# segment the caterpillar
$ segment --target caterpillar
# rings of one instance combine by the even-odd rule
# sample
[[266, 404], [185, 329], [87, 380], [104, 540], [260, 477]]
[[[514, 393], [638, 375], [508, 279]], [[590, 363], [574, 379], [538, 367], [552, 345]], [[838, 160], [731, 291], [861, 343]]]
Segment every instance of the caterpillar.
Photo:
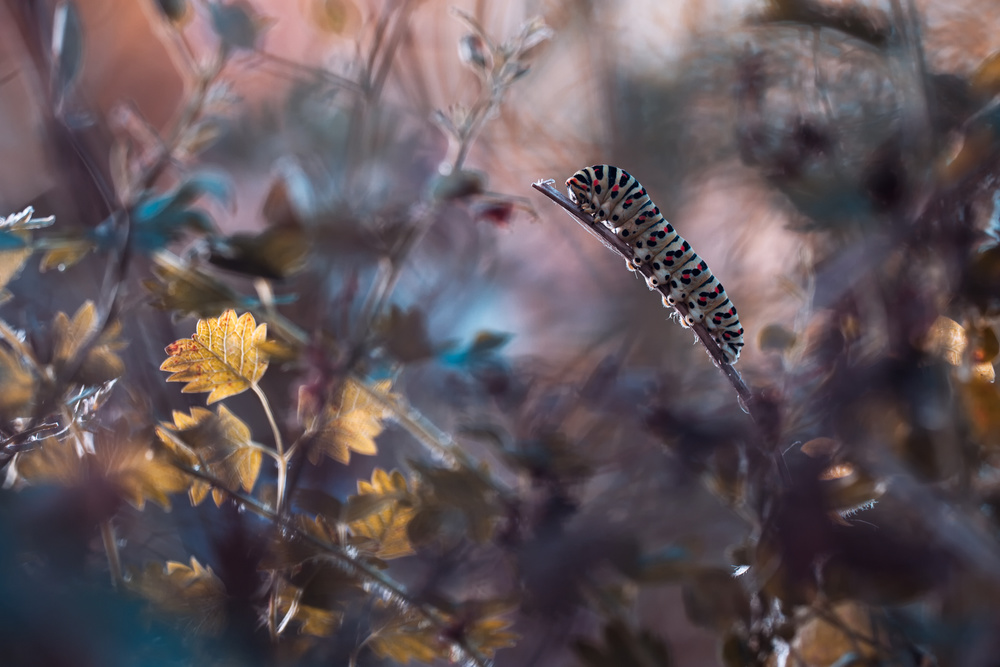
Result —
[[681, 321], [686, 328], [702, 321], [730, 364], [737, 362], [743, 343], [743, 330], [735, 307], [729, 299], [723, 286], [700, 257], [663, 216], [642, 185], [625, 170], [609, 165], [595, 165], [581, 169], [566, 181], [569, 198], [585, 212], [591, 214], [630, 246], [633, 254], [628, 266], [633, 272], [638, 265], [648, 264], [653, 272], [646, 282], [651, 289], [666, 285], [669, 294], [663, 299], [665, 307], [683, 303], [689, 312]]

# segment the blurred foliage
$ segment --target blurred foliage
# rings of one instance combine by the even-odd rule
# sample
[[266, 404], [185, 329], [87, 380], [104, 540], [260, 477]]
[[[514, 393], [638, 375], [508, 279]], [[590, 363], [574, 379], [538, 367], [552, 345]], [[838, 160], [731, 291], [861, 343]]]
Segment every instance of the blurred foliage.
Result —
[[[133, 104], [94, 106], [89, 7], [70, 0], [7, 9], [29, 50], [59, 173], [57, 192], [0, 219], [0, 452], [6, 483], [0, 498], [0, 589], [5, 609], [3, 664], [548, 665], [663, 667], [678, 665], [993, 665], [1000, 607], [1000, 396], [994, 374], [1000, 351], [1000, 132], [996, 104], [1000, 55], [980, 55], [962, 71], [934, 71], [915, 5], [772, 0], [729, 18], [718, 39], [691, 39], [674, 72], [639, 76], [615, 46], [614, 19], [600, 3], [549, 2], [546, 19], [493, 20], [486, 8], [450, 10], [454, 49], [433, 59], [419, 32], [446, 11], [441, 3], [308, 0], [295, 8], [331, 49], [320, 68], [278, 54], [282, 22], [253, 0], [144, 0], [143, 7], [185, 83], [174, 117], [158, 128]], [[537, 137], [539, 150], [568, 155], [567, 174], [588, 161], [577, 146], [553, 147], [526, 115], [556, 58], [571, 60], [577, 98], [542, 90], [557, 115], [586, 97], [605, 123], [580, 132], [612, 139], [600, 161], [618, 162], [674, 196], [731, 178], [724, 240], [768, 235], [736, 197], [751, 190], [787, 223], [799, 253], [780, 257], [780, 309], [751, 294], [740, 307], [756, 345], [740, 363], [753, 399], [741, 402], [706, 360], [654, 319], [656, 306], [617, 289], [587, 248], [573, 246], [546, 209], [544, 227], [524, 198], [507, 192], [504, 136]], [[592, 313], [581, 338], [561, 337], [555, 350], [513, 332], [539, 303], [552, 330], [570, 309]], [[755, 278], [764, 264], [734, 243], [718, 274]], [[434, 72], [455, 95], [435, 110]], [[516, 314], [498, 295], [521, 278]], [[512, 261], [502, 249], [524, 239]]]

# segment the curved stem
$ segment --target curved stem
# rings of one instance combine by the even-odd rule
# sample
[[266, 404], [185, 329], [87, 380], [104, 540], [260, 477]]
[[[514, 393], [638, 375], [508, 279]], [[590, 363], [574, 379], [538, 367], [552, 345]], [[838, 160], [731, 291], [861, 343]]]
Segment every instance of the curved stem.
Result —
[[251, 388], [257, 396], [260, 401], [272, 431], [275, 444], [275, 449], [278, 455], [284, 457], [283, 443], [279, 429], [270, 407], [269, 402], [266, 396], [260, 388], [258, 384], [252, 382]]
[[285, 453], [280, 432], [267, 398], [256, 382], [250, 385], [260, 401], [272, 431], [277, 455], [276, 459], [277, 475], [277, 491], [276, 506], [279, 514], [284, 506], [284, 500], [288, 470], [288, 458]]

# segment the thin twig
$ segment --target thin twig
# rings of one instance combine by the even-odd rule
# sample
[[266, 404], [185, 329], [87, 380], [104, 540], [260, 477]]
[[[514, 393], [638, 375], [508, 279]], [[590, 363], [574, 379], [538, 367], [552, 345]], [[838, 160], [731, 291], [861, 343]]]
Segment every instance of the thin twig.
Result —
[[281, 434], [266, 396], [255, 381], [251, 386], [252, 391], [256, 394], [262, 406], [271, 429], [277, 455], [277, 509], [280, 514], [283, 508], [288, 466], [289, 462], [285, 454]]
[[234, 501], [275, 524], [292, 535], [323, 550], [328, 558], [362, 579], [379, 587], [384, 591], [430, 622], [441, 631], [442, 635], [465, 655], [478, 667], [487, 667], [492, 662], [473, 647], [463, 638], [453, 638], [444, 633], [451, 629], [451, 623], [446, 614], [430, 605], [413, 600], [403, 586], [375, 567], [367, 564], [349, 555], [336, 545], [330, 544], [301, 529], [294, 517], [278, 513], [253, 496], [240, 490], [229, 489], [218, 479], [201, 471], [175, 463], [176, 468], [189, 475], [206, 482], [230, 496]]
[[265, 62], [282, 67], [298, 76], [304, 77], [308, 76], [315, 80], [359, 94], [364, 93], [364, 88], [358, 82], [323, 69], [302, 64], [270, 52], [258, 49], [254, 53]]
[[109, 565], [113, 585], [116, 589], [124, 582], [123, 573], [118, 547], [117, 541], [112, 520], [109, 518], [101, 522], [100, 526], [102, 539]]
[[408, 406], [401, 405], [399, 401], [379, 391], [366, 383], [361, 378], [350, 376], [356, 385], [371, 399], [393, 415], [394, 419], [416, 439], [443, 458], [451, 466], [459, 464], [479, 477], [504, 500], [512, 499], [512, 493], [506, 486], [486, 472], [472, 460], [452, 437], [439, 429], [421, 414]]
[[[593, 217], [582, 211], [564, 195], [553, 187], [554, 180], [544, 180], [533, 183], [532, 187], [546, 196], [567, 211], [578, 223], [607, 248], [626, 261], [630, 260], [633, 254], [629, 246], [618, 238], [609, 230], [602, 225], [595, 224]], [[753, 419], [753, 394], [740, 375], [731, 364], [727, 362], [720, 348], [703, 323], [696, 323], [691, 327], [712, 358], [736, 391], [744, 407]], [[653, 270], [646, 264], [638, 266], [636, 270], [648, 279]], [[683, 319], [688, 313], [686, 306], [679, 302], [673, 306]], [[665, 284], [655, 288], [665, 299], [669, 294], [669, 287]]]

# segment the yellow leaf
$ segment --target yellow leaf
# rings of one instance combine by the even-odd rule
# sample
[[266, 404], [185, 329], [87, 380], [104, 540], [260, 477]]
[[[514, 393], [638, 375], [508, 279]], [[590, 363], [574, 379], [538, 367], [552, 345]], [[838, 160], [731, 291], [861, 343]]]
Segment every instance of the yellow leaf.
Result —
[[169, 358], [161, 364], [160, 370], [173, 372], [167, 381], [188, 382], [181, 392], [188, 393], [209, 391], [209, 404], [244, 391], [257, 383], [264, 373], [268, 364], [266, 355], [261, 353], [257, 346], [266, 339], [266, 324], [257, 325], [251, 313], [247, 312], [237, 318], [235, 311], [228, 310], [218, 317], [198, 321], [196, 332], [192, 339], [181, 339], [166, 347]]
[[466, 632], [467, 639], [471, 645], [488, 658], [492, 658], [497, 649], [514, 646], [519, 638], [517, 634], [506, 629], [513, 624], [510, 620], [494, 617], [478, 619], [470, 625]]
[[874, 658], [885, 640], [881, 639], [867, 607], [857, 602], [843, 602], [832, 608], [828, 618], [818, 616], [808, 620], [798, 627], [792, 644], [803, 663], [811, 665], [833, 665], [844, 655], [852, 652], [857, 656], [858, 664], [864, 664], [866, 658]]
[[995, 52], [985, 58], [970, 78], [970, 83], [973, 91], [983, 99], [988, 99], [1000, 91], [1000, 52]]
[[[957, 322], [941, 315], [934, 323], [928, 333], [924, 345], [925, 351], [937, 355], [953, 366], [967, 366], [969, 373], [973, 378], [987, 382], [992, 382], [995, 378], [995, 372], [990, 358], [981, 358], [980, 348], [977, 344], [974, 349], [969, 350], [970, 337], [965, 328]], [[979, 332], [973, 332], [981, 338], [983, 334]], [[973, 342], [982, 343], [977, 340]]]
[[373, 552], [377, 557], [388, 560], [411, 554], [413, 550], [407, 536], [406, 527], [415, 514], [412, 497], [405, 478], [398, 470], [390, 474], [378, 467], [373, 473], [371, 483], [359, 479], [358, 486], [359, 496], [385, 496], [393, 498], [382, 505], [380, 510], [349, 524], [350, 529], [354, 535], [369, 539], [375, 544]]
[[[223, 488], [212, 489], [213, 498], [219, 506], [228, 495], [222, 489], [252, 491], [259, 474], [262, 460], [262, 451], [252, 444], [251, 432], [247, 425], [224, 406], [220, 406], [216, 415], [203, 408], [194, 407], [188, 415], [177, 411], [173, 413], [173, 424], [163, 422], [156, 430], [157, 434], [167, 447], [178, 454], [187, 466], [199, 466], [220, 482]], [[197, 506], [203, 500], [211, 486], [199, 478], [189, 491], [192, 504]]]
[[279, 583], [279, 587], [276, 600], [279, 614], [283, 619], [289, 617], [300, 625], [300, 633], [320, 637], [331, 636], [339, 625], [343, 615], [338, 612], [313, 606], [302, 604], [301, 599], [303, 593], [302, 589], [284, 581]]
[[122, 326], [117, 322], [110, 322], [96, 340], [90, 341], [95, 334], [98, 321], [95, 304], [89, 300], [80, 307], [71, 320], [64, 312], [57, 313], [53, 325], [53, 338], [54, 342], [53, 365], [58, 369], [64, 368], [76, 359], [82, 350], [85, 354], [71, 380], [82, 384], [91, 385], [101, 384], [120, 376], [124, 371], [124, 362], [116, 353], [127, 345], [119, 339]]
[[408, 664], [411, 660], [424, 663], [431, 663], [437, 658], [449, 658], [449, 648], [440, 636], [440, 630], [426, 619], [412, 614], [394, 619], [371, 635], [366, 642], [377, 656], [397, 663]]
[[165, 310], [173, 311], [178, 317], [192, 314], [202, 317], [213, 316], [239, 303], [241, 299], [235, 292], [222, 282], [209, 275], [183, 263], [169, 253], [162, 251], [155, 254], [153, 272], [157, 279], [143, 282], [153, 296], [151, 302], [153, 306]]
[[[320, 417], [311, 419], [308, 415], [308, 399], [305, 387], [300, 390], [299, 401], [300, 421], [310, 422], [309, 428], [317, 431], [308, 453], [310, 463], [318, 464], [322, 453], [343, 464], [349, 463], [351, 452], [366, 455], [375, 455], [377, 451], [375, 439], [384, 429], [382, 422], [388, 416], [384, 408], [353, 380], [349, 378], [344, 381], [337, 399], [328, 405]], [[391, 388], [391, 380], [384, 380], [373, 384], [370, 390], [383, 394]]]
[[133, 575], [131, 585], [133, 589], [165, 611], [190, 616], [193, 628], [205, 634], [216, 634], [224, 628], [227, 599], [225, 588], [221, 580], [208, 568], [204, 567], [192, 556], [190, 566], [170, 560], [163, 566], [157, 563], [151, 564], [143, 571]]
[[929, 352], [938, 355], [950, 364], [956, 366], [961, 365], [965, 349], [968, 341], [965, 329], [957, 322], [949, 318], [941, 316], [934, 323], [928, 333], [924, 348]]
[[7, 420], [30, 415], [36, 391], [36, 379], [33, 375], [15, 355], [4, 348], [0, 348], [0, 418]]
[[361, 23], [361, 13], [350, 0], [311, 0], [313, 9], [313, 17], [316, 24], [325, 31], [337, 34], [341, 34], [353, 29]]
[[102, 481], [118, 491], [122, 498], [138, 509], [143, 509], [147, 500], [154, 502], [166, 509], [170, 508], [169, 494], [185, 490], [189, 487], [186, 477], [164, 457], [162, 452], [150, 447], [150, 440], [145, 432], [133, 433], [124, 420], [120, 420], [112, 431], [103, 431], [96, 433], [92, 452], [80, 452], [72, 437], [60, 441], [53, 437], [48, 438], [36, 448], [17, 454], [16, 469], [18, 476], [28, 482], [50, 482], [68, 486], [91, 486], [97, 479]]
[[[0, 297], [0, 301], [5, 301], [10, 296], [5, 287], [19, 275], [26, 261], [33, 251], [29, 244], [24, 247], [11, 249], [0, 252]], [[31, 236], [26, 232], [7, 232], [21, 238], [27, 242]], [[1, 214], [0, 219], [4, 219]]]
[[45, 253], [40, 261], [39, 269], [43, 273], [53, 269], [62, 271], [76, 264], [88, 254], [94, 248], [94, 244], [85, 240], [72, 241], [63, 246], [50, 249]]

